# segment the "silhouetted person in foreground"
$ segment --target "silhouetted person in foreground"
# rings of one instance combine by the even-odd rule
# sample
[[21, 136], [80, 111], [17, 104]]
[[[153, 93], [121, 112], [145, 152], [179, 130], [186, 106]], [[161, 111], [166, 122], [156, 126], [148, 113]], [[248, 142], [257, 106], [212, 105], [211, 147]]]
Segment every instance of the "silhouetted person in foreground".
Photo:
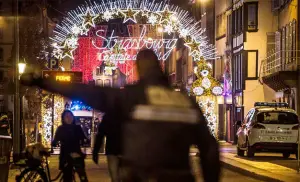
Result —
[[173, 91], [168, 82], [167, 78], [162, 71], [157, 57], [152, 50], [143, 50], [138, 53], [136, 64], [139, 80], [138, 84], [127, 86], [123, 89], [106, 88], [74, 83], [61, 83], [39, 78], [32, 79], [33, 75], [23, 75], [22, 82], [28, 85], [35, 85], [52, 92], [60, 94], [73, 99], [78, 99], [96, 109], [106, 113], [114, 113], [119, 117], [122, 124], [122, 130], [121, 134], [122, 138], [122, 181], [134, 182], [137, 181], [150, 180], [166, 182], [194, 182], [195, 180], [191, 172], [191, 168], [189, 162], [189, 150], [191, 145], [197, 145], [200, 151], [201, 162], [204, 180], [211, 182], [219, 181], [220, 171], [220, 166], [218, 145], [215, 139], [210, 133], [205, 119], [197, 104], [184, 94]]
[[93, 151], [93, 160], [97, 165], [98, 163], [98, 157], [99, 157], [98, 153], [104, 142], [104, 138], [106, 137], [105, 153], [107, 157], [107, 162], [108, 168], [112, 182], [119, 182], [120, 180], [120, 166], [121, 144], [121, 124], [119, 119], [118, 118], [116, 113], [106, 113], [98, 127], [98, 132], [96, 136], [96, 139]]

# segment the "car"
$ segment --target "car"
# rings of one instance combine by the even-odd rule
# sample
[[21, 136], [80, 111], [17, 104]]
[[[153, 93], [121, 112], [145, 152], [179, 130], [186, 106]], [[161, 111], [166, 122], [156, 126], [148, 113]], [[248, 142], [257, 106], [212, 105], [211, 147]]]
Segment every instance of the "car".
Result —
[[299, 119], [297, 114], [294, 109], [289, 108], [287, 103], [274, 103], [258, 102], [254, 104], [254, 107], [248, 113], [244, 119], [244, 121], [238, 121], [236, 124], [238, 128], [237, 133], [237, 156], [244, 156], [246, 152], [246, 157], [254, 157], [255, 153], [262, 152], [271, 152], [282, 153], [284, 158], [289, 158], [291, 154], [296, 154], [296, 157], [298, 157], [298, 142], [297, 144], [299, 133]]

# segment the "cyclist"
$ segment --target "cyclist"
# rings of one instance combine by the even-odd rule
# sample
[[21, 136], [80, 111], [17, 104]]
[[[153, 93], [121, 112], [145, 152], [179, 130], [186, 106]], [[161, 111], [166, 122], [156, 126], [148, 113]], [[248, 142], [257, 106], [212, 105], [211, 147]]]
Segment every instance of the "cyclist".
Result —
[[59, 169], [63, 171], [63, 182], [71, 182], [73, 177], [73, 167], [78, 174], [81, 182], [88, 182], [87, 176], [85, 170], [85, 165], [84, 161], [85, 155], [81, 150], [81, 145], [83, 141], [87, 139], [81, 127], [75, 124], [75, 118], [72, 112], [66, 109], [62, 114], [62, 124], [57, 128], [55, 136], [51, 146], [55, 146], [59, 142], [61, 143], [59, 160], [60, 159], [59, 165]]

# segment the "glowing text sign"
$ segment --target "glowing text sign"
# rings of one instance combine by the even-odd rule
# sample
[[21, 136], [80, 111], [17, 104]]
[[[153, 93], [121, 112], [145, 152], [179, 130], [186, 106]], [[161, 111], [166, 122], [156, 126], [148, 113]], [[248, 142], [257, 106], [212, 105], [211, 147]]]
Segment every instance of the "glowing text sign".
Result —
[[43, 71], [43, 78], [48, 79], [49, 79], [60, 82], [66, 82], [81, 83], [82, 81], [82, 72], [72, 71], [52, 71], [47, 70]]
[[[121, 63], [127, 60], [136, 60], [136, 55], [128, 54], [129, 50], [135, 50], [137, 51], [143, 48], [153, 49], [156, 53], [159, 59], [164, 61], [168, 58], [172, 51], [176, 46], [178, 39], [159, 39], [145, 38], [147, 31], [145, 25], [141, 32], [140, 37], [135, 38], [135, 37], [121, 39], [117, 36], [114, 36], [114, 30], [110, 37], [104, 37], [100, 35], [106, 30], [98, 30], [96, 33], [97, 37], [99, 37], [101, 41], [105, 46], [99, 45], [94, 41], [92, 41], [93, 46], [101, 52], [97, 55], [99, 60], [108, 61], [120, 61]], [[115, 53], [112, 51], [117, 48], [125, 53]]]
[[56, 76], [56, 81], [69, 82], [71, 82], [71, 76], [59, 75]]

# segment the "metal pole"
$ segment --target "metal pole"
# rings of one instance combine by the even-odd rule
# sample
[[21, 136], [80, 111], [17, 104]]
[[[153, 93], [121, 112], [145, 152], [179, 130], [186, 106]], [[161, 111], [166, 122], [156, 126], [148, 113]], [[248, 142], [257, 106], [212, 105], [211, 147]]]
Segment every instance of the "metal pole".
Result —
[[[52, 119], [51, 134], [51, 143], [53, 141], [54, 129], [54, 111], [55, 113], [54, 108], [55, 110], [54, 105], [54, 101], [55, 103], [54, 98], [55, 100], [55, 96], [56, 95], [52, 94]], [[51, 146], [51, 153], [55, 152], [54, 151], [52, 144], [50, 144]]]
[[18, 7], [18, 0], [14, 0], [15, 11], [14, 24], [14, 33], [15, 53], [15, 70], [14, 68], [15, 74], [15, 87], [14, 106], [14, 114], [13, 133], [13, 151], [14, 161], [18, 160], [18, 156], [20, 153], [20, 109], [19, 90], [19, 74], [18, 70], [19, 56], [19, 26]]

